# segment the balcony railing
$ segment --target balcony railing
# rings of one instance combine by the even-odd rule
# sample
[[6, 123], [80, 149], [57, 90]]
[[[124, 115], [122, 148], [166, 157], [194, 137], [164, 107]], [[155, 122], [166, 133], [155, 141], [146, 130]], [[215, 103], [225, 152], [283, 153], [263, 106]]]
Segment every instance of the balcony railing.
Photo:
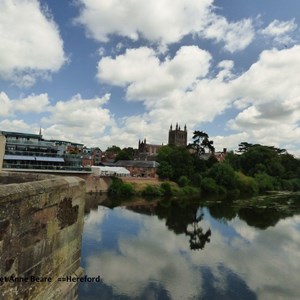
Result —
[[39, 141], [21, 140], [9, 139], [9, 137], [6, 141], [6, 144], [11, 144], [26, 145], [43, 146], [50, 147], [54, 147], [56, 146], [53, 142]]
[[43, 170], [53, 170], [60, 171], [58, 170], [65, 171], [91, 171], [91, 168], [89, 167], [81, 167], [75, 166], [77, 167], [71, 166], [63, 166], [45, 165], [41, 165], [21, 164], [13, 164], [3, 163], [3, 168], [8, 169], [24, 169]]
[[56, 153], [46, 152], [29, 151], [13, 150], [7, 150], [6, 149], [5, 154], [9, 155], [13, 155], [30, 156], [39, 156], [56, 157], [61, 157], [63, 156]]

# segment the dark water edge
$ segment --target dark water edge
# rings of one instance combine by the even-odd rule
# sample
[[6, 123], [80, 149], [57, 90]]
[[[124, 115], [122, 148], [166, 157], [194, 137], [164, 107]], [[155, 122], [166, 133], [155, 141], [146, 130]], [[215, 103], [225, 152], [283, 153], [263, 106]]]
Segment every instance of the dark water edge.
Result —
[[122, 207], [109, 208], [104, 206], [97, 206], [86, 215], [85, 220], [82, 249], [82, 265], [89, 276], [101, 275], [102, 283], [84, 283], [79, 285], [79, 299], [257, 299], [299, 299], [300, 289], [297, 278], [300, 270], [300, 196], [296, 194], [277, 194], [233, 201], [219, 202], [209, 200], [200, 202], [177, 199], [162, 201], [158, 203], [145, 202], [131, 203], [128, 208]]

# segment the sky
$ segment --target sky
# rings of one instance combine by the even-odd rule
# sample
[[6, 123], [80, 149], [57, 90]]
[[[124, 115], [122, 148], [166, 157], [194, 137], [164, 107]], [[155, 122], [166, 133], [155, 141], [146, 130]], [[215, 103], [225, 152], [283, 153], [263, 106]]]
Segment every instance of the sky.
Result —
[[138, 140], [146, 138], [149, 144], [167, 144], [170, 125], [180, 124], [182, 129], [186, 123], [188, 131], [188, 139], [191, 143], [194, 129], [205, 131], [214, 142], [216, 150], [236, 150], [240, 142], [258, 143], [287, 149], [289, 153], [300, 156], [300, 0], [72, 0], [68, 1], [46, 0], [0, 0], [0, 130], [33, 133], [38, 133], [41, 127], [44, 138], [67, 140], [84, 144], [88, 147], [97, 146], [104, 150], [113, 144], [122, 147], [137, 147]]

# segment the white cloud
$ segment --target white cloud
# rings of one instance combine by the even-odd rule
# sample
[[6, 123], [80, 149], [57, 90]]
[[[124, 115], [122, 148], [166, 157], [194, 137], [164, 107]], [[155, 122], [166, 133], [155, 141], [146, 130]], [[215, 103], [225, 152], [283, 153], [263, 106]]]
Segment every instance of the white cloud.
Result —
[[273, 36], [277, 36], [284, 35], [291, 32], [296, 30], [298, 26], [295, 22], [295, 19], [294, 19], [287, 21], [280, 21], [276, 19], [275, 19], [265, 28], [261, 30], [261, 33], [265, 35]]
[[298, 123], [300, 119], [300, 79], [297, 72], [300, 68], [300, 46], [295, 46], [289, 49], [264, 51], [257, 62], [251, 66], [249, 70], [239, 77], [232, 81], [231, 86], [233, 93], [238, 99], [235, 103], [236, 107], [242, 110], [235, 118], [229, 122], [229, 126], [234, 129], [243, 131], [252, 132], [252, 136], [258, 138], [257, 142], [266, 143], [276, 141], [277, 144], [290, 142], [297, 137], [300, 137]]
[[144, 47], [136, 49], [127, 50], [124, 55], [120, 55], [115, 58], [107, 57], [100, 59], [98, 66], [98, 78], [103, 81], [107, 82], [114, 85], [123, 86], [128, 86], [127, 91], [127, 95], [128, 99], [142, 100], [157, 97], [163, 97], [175, 89], [185, 90], [191, 88], [198, 78], [203, 77], [208, 73], [211, 57], [209, 53], [195, 46], [186, 46], [180, 48], [173, 59], [166, 57], [162, 63], [152, 49]]
[[9, 114], [10, 107], [11, 105], [10, 100], [7, 95], [3, 92], [1, 92], [0, 95], [0, 106], [1, 108], [0, 112], [0, 116], [8, 116]]
[[59, 101], [49, 109], [49, 115], [40, 120], [45, 127], [43, 132], [46, 138], [67, 139], [67, 140], [76, 141], [81, 140], [79, 141], [90, 146], [98, 146], [101, 142], [100, 135], [103, 134], [105, 129], [113, 124], [113, 120], [109, 110], [101, 107], [109, 101], [111, 95], [107, 94], [100, 98], [86, 99], [82, 98], [80, 94], [77, 94], [69, 100], [63, 101]]
[[1, 109], [0, 116], [7, 116], [12, 115], [18, 113], [26, 114], [31, 113], [40, 113], [46, 111], [49, 104], [49, 101], [48, 96], [46, 93], [38, 95], [32, 94], [29, 96], [24, 98], [18, 99], [9, 99], [9, 97], [3, 92], [0, 93], [0, 97]]
[[46, 111], [49, 104], [48, 94], [44, 94], [36, 95], [33, 94], [29, 96], [25, 98], [18, 100], [13, 100], [12, 103], [12, 107], [14, 111], [23, 113], [27, 113], [31, 112], [36, 113], [40, 113]]
[[5, 119], [1, 121], [0, 122], [0, 126], [1, 130], [8, 131], [20, 132], [31, 133], [38, 133], [39, 129], [37, 125], [35, 124], [27, 124], [24, 120], [16, 119], [13, 120]]
[[251, 20], [247, 19], [234, 23], [230, 23], [223, 17], [219, 16], [214, 13], [213, 0], [188, 0], [184, 1], [178, 0], [155, 0], [149, 1], [133, 0], [129, 2], [120, 0], [80, 0], [81, 8], [80, 14], [75, 22], [84, 25], [88, 36], [102, 42], [107, 42], [112, 34], [114, 34], [136, 40], [142, 37], [150, 41], [161, 44], [161, 49], [165, 49], [165, 45], [178, 42], [185, 36], [191, 34], [197, 34], [199, 36], [224, 42], [226, 50], [233, 52], [244, 49], [253, 40], [254, 34]]
[[295, 21], [295, 19], [294, 19], [287, 21], [280, 21], [276, 19], [275, 19], [265, 28], [259, 31], [259, 33], [263, 35], [264, 37], [268, 37], [272, 39], [275, 45], [284, 45], [286, 46], [292, 43], [295, 43], [296, 40], [300, 40], [297, 37], [297, 31], [298, 26]]
[[120, 0], [109, 1], [101, 0], [81, 0], [80, 3], [82, 4], [80, 16], [78, 17], [77, 22], [86, 26], [88, 36], [100, 41], [108, 41], [110, 33], [128, 37], [134, 40], [138, 39], [139, 34], [152, 41], [161, 41], [165, 43], [171, 43], [179, 41], [185, 35], [198, 30], [204, 26], [206, 17], [210, 10], [213, 0], [196, 1], [190, 0], [183, 2], [179, 0], [167, 0], [139, 1], [135, 0], [128, 2]]
[[[1, 107], [0, 116], [3, 120], [0, 123], [1, 129], [11, 131], [38, 132], [39, 126], [43, 126], [43, 134], [45, 138], [51, 138], [67, 140], [84, 143], [88, 146], [102, 146], [102, 141], [99, 137], [104, 134], [104, 131], [115, 125], [113, 117], [107, 109], [102, 107], [110, 100], [110, 95], [107, 94], [100, 98], [96, 97], [92, 99], [83, 99], [80, 94], [74, 95], [71, 99], [51, 104], [47, 94], [33, 95], [18, 99], [10, 99], [4, 92], [0, 92], [0, 103]], [[12, 121], [11, 119], [21, 115], [26, 115], [30, 114], [29, 120], [34, 116], [34, 119], [39, 118], [41, 122], [38, 124], [32, 123], [28, 120], [17, 120]]]
[[[142, 101], [147, 111], [143, 115], [125, 118], [123, 120], [122, 126], [116, 130], [116, 135], [112, 131], [110, 135], [120, 141], [120, 135], [130, 141], [135, 137], [134, 146], [138, 138], [150, 137], [149, 143], [167, 143], [167, 133], [170, 123], [176, 123], [179, 119], [188, 124], [190, 130], [199, 122], [211, 121], [219, 114], [227, 108], [230, 101], [228, 85], [227, 81], [232, 77], [233, 61], [222, 61], [219, 65], [220, 71], [215, 78], [208, 79], [211, 60], [211, 54], [195, 46], [186, 46], [180, 48], [173, 58], [165, 57], [161, 62], [153, 50], [145, 47], [127, 50], [125, 54], [113, 58], [105, 57], [100, 60], [98, 66], [98, 79], [108, 83], [126, 88], [127, 100]], [[162, 137], [162, 127], [166, 134]]]
[[63, 48], [63, 42], [60, 36], [58, 28], [52, 19], [45, 15], [40, 6], [38, 0], [30, 0], [26, 1], [18, 0], [13, 1], [7, 0], [0, 1], [0, 77], [5, 79], [14, 81], [16, 85], [27, 87], [33, 85], [37, 77], [44, 77], [46, 72], [54, 72], [59, 70], [66, 60]]
[[213, 15], [211, 22], [207, 27], [202, 33], [203, 36], [209, 39], [214, 39], [218, 42], [224, 42], [224, 49], [232, 53], [241, 50], [245, 49], [254, 39], [255, 33], [251, 19], [246, 19], [233, 23], [229, 23], [224, 17]]

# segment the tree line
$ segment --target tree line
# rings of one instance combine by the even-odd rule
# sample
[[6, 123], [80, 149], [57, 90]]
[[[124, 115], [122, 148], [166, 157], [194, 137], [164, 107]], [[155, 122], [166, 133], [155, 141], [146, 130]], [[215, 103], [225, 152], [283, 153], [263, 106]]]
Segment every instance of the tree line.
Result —
[[227, 153], [224, 161], [219, 162], [214, 155], [213, 141], [209, 140], [209, 136], [205, 132], [199, 131], [194, 131], [193, 142], [187, 148], [183, 147], [163, 146], [158, 153], [157, 160], [160, 164], [158, 170], [158, 174], [161, 179], [168, 179], [177, 182], [180, 187], [189, 186], [197, 188], [204, 194], [219, 195], [233, 197], [237, 197], [243, 195], [251, 195], [273, 190], [300, 191], [300, 160], [290, 154], [284, 149], [257, 144], [253, 144], [245, 142], [240, 143], [238, 149], [235, 154], [233, 151]]

